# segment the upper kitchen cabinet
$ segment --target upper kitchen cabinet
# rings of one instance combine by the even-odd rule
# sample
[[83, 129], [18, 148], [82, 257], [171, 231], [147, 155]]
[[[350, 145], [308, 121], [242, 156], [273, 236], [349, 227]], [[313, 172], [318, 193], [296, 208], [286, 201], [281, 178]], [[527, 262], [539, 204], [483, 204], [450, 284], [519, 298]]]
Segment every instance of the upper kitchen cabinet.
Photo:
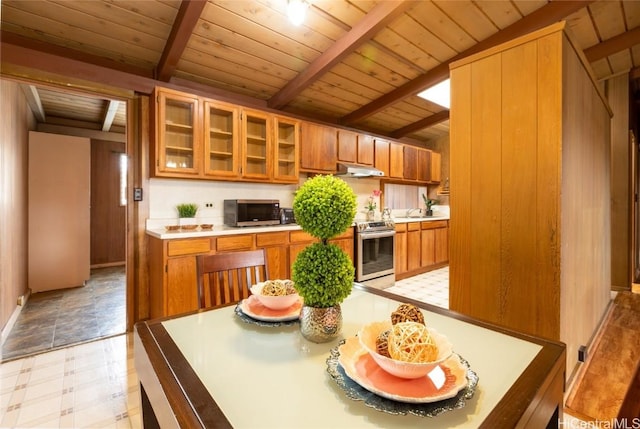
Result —
[[389, 153], [389, 177], [396, 179], [404, 179], [404, 145], [399, 143], [390, 142]]
[[412, 146], [404, 145], [403, 150], [403, 171], [402, 178], [413, 181], [418, 179], [418, 148]]
[[239, 118], [239, 109], [235, 106], [217, 102], [210, 100], [204, 100], [204, 146], [205, 150], [204, 159], [204, 174], [208, 176], [227, 177], [234, 178], [239, 176], [239, 132], [238, 128]]
[[389, 141], [382, 139], [375, 138], [374, 143], [374, 167], [384, 172], [385, 177], [389, 177], [390, 173], [390, 145]]
[[275, 141], [273, 146], [275, 150], [274, 161], [274, 181], [289, 183], [297, 183], [299, 179], [299, 148], [300, 122], [294, 119], [278, 116], [274, 116], [274, 127]]
[[154, 106], [151, 110], [153, 118], [152, 136], [155, 143], [155, 149], [152, 153], [150, 159], [151, 163], [150, 170], [154, 175], [172, 177], [197, 177], [201, 170], [201, 155], [202, 155], [200, 126], [200, 100], [196, 96], [167, 89], [157, 88], [152, 95]]
[[350, 163], [370, 166], [374, 164], [374, 144], [373, 137], [368, 135], [346, 130], [339, 130], [337, 135], [338, 143], [338, 161]]
[[441, 183], [441, 154], [439, 153], [430, 151], [430, 172], [428, 176], [429, 177], [428, 181], [431, 183]]
[[272, 136], [270, 115], [259, 111], [246, 109], [241, 112], [242, 141], [241, 139], [242, 166], [241, 171], [242, 177], [251, 179], [266, 180], [272, 176], [271, 171], [272, 160], [271, 153]]
[[300, 170], [308, 172], [326, 174], [331, 174], [337, 172], [337, 132], [336, 128], [303, 121], [301, 128], [300, 159]]
[[431, 161], [433, 154], [433, 152], [429, 150], [420, 148], [416, 148], [417, 154], [417, 180], [421, 182], [432, 182], [432, 170]]

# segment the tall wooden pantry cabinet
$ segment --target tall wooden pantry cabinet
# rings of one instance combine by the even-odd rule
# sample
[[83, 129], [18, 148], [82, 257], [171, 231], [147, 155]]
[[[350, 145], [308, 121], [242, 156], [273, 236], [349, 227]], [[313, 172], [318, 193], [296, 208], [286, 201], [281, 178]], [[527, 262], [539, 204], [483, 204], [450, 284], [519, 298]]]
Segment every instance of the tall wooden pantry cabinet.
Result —
[[579, 346], [588, 343], [607, 307], [611, 285], [609, 183], [610, 109], [580, 49], [573, 44], [565, 24], [561, 22], [451, 64], [451, 95], [450, 143], [451, 151], [450, 202], [450, 309], [520, 331], [564, 342], [567, 347], [567, 370], [569, 374], [577, 362]]

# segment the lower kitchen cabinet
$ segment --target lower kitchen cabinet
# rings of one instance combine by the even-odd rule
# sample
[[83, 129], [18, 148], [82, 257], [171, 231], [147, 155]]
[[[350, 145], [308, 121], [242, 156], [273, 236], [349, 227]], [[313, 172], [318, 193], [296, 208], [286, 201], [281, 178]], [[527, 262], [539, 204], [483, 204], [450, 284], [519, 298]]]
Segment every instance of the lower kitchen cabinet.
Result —
[[[165, 317], [198, 310], [196, 264], [196, 256], [200, 254], [219, 253], [265, 248], [269, 279], [286, 279], [291, 277], [291, 267], [298, 253], [307, 246], [317, 240], [306, 232], [299, 230], [245, 234], [239, 234], [194, 238], [165, 240], [149, 236], [149, 272], [150, 286], [149, 297], [151, 318]], [[348, 231], [329, 241], [344, 249], [353, 262], [354, 256], [354, 231], [352, 227]]]
[[212, 237], [170, 240], [164, 240], [149, 236], [149, 285], [150, 317], [155, 318], [178, 314], [196, 310], [198, 306], [197, 295], [197, 286], [195, 255], [204, 254], [211, 252]]
[[413, 222], [396, 224], [396, 247], [395, 251], [396, 265], [396, 280], [407, 278], [419, 274], [444, 266], [448, 263], [448, 220], [443, 220], [433, 221]]

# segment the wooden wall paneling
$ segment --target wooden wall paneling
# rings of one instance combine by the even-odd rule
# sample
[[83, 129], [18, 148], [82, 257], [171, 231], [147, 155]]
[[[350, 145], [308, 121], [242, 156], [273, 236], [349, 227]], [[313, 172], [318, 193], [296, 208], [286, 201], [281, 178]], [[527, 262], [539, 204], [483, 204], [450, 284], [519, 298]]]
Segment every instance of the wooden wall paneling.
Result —
[[625, 73], [606, 81], [607, 97], [614, 114], [611, 125], [611, 199], [612, 203], [611, 212], [612, 288], [616, 290], [631, 290], [631, 266], [633, 253], [631, 244], [632, 230], [632, 219], [630, 195], [632, 195], [631, 186], [632, 177], [631, 170], [631, 162], [632, 156], [629, 143], [629, 74]]
[[560, 339], [567, 344], [568, 362], [577, 362], [577, 350], [579, 345], [588, 343], [610, 301], [611, 274], [610, 207], [610, 153], [609, 142], [610, 136], [608, 112], [587, 71], [566, 38], [562, 38], [565, 80], [562, 95], [566, 101], [563, 107], [562, 181], [561, 200], [562, 213], [561, 224], [562, 249], [561, 260]]
[[91, 139], [91, 266], [98, 266], [114, 265], [119, 263], [124, 264], [125, 260], [126, 219], [126, 206], [121, 205], [120, 198], [120, 155], [124, 153], [126, 148], [124, 143]]
[[[536, 157], [536, 128], [537, 86], [531, 83], [537, 81], [537, 48], [535, 42], [515, 47], [501, 54], [502, 69], [501, 73], [502, 79], [501, 114], [502, 120], [500, 153], [501, 170], [500, 223], [500, 246], [501, 250], [500, 275], [501, 287], [500, 300], [501, 322], [519, 331], [542, 333], [548, 335], [545, 322], [543, 303], [536, 299], [539, 294], [547, 294], [547, 288], [554, 286], [538, 283], [537, 276], [524, 261], [534, 261], [537, 239], [535, 198], [539, 190], [536, 186], [537, 166]], [[532, 162], [536, 167], [531, 168]]]
[[17, 83], [0, 78], [0, 109], [3, 113], [0, 117], [0, 139], [2, 146], [0, 160], [0, 237], [0, 258], [2, 265], [0, 272], [0, 329], [2, 333], [0, 341], [8, 334], [7, 323], [17, 317], [17, 299], [21, 296], [27, 294], [28, 220], [28, 202], [27, 198], [28, 178], [28, 131], [35, 129], [36, 121], [27, 104], [25, 96]]
[[[544, 285], [546, 306], [549, 310], [545, 316], [551, 338], [559, 338], [561, 285], [559, 260], [560, 256], [562, 235], [560, 229], [560, 189], [562, 177], [561, 148], [563, 135], [562, 130], [563, 122], [557, 118], [562, 118], [562, 78], [561, 46], [558, 41], [559, 35], [539, 40], [537, 44], [538, 53], [537, 64], [537, 97], [546, 102], [538, 104], [536, 113], [537, 117], [537, 151], [536, 155], [537, 169], [536, 187], [538, 191], [535, 196], [535, 208], [537, 240], [535, 257], [532, 261], [539, 284]], [[549, 329], [555, 324], [555, 329]]]
[[471, 67], [460, 67], [451, 70], [451, 123], [456, 125], [451, 127], [450, 142], [456, 142], [449, 145], [450, 151], [450, 205], [451, 209], [450, 232], [450, 281], [449, 296], [450, 308], [455, 311], [465, 312], [473, 305], [474, 297], [468, 292], [471, 288], [471, 199], [472, 195], [471, 184], [471, 88], [472, 79]]
[[500, 290], [495, 286], [500, 284], [501, 262], [500, 240], [501, 234], [501, 194], [502, 190], [501, 175], [501, 115], [501, 66], [499, 57], [488, 57], [472, 64], [471, 101], [472, 116], [471, 121], [472, 140], [470, 148], [471, 166], [471, 175], [470, 179], [473, 184], [470, 202], [471, 233], [473, 238], [470, 244], [471, 277], [473, 281], [473, 288], [466, 292], [471, 293], [473, 305], [467, 309], [467, 314], [471, 314], [485, 320], [499, 321], [502, 314], [502, 306]]

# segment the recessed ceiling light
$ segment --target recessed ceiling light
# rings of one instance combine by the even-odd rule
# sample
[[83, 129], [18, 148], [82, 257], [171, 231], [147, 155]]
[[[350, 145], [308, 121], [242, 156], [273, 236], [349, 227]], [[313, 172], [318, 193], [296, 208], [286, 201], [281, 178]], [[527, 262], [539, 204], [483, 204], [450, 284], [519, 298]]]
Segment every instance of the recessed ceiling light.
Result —
[[441, 106], [445, 108], [449, 109], [450, 105], [450, 79], [447, 79], [425, 90], [418, 94], [418, 96]]
[[288, 4], [287, 11], [288, 17], [291, 23], [297, 26], [301, 25], [304, 21], [308, 4], [303, 0], [288, 0]]

